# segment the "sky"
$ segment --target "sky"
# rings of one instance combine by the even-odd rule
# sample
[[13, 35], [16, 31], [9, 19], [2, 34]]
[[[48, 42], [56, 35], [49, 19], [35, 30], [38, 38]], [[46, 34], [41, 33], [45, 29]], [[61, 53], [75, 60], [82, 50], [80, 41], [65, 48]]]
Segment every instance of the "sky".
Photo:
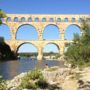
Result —
[[90, 12], [90, 0], [0, 0], [0, 9], [4, 10], [6, 13], [23, 13], [38, 14], [89, 14]]
[[[90, 0], [0, 0], [0, 9], [1, 9], [7, 13], [20, 14], [90, 14]], [[37, 39], [37, 32], [36, 32], [34, 27], [26, 26], [22, 26], [24, 27], [19, 28], [17, 35], [17, 39]], [[55, 39], [59, 38], [60, 37], [58, 33], [61, 33], [59, 32], [58, 32], [58, 28], [54, 26], [48, 26], [47, 28], [46, 26], [44, 33], [43, 38], [46, 39], [50, 40], [50, 38]], [[66, 34], [65, 38], [70, 40], [71, 39], [73, 38], [73, 33], [77, 33], [76, 32], [80, 34], [80, 31], [78, 27], [74, 26], [71, 26], [66, 29]], [[11, 36], [8, 34], [6, 33], [9, 33], [9, 27], [5, 26], [6, 25], [1, 25], [0, 28], [0, 30], [3, 30], [3, 32], [0, 32], [0, 36], [4, 36], [6, 39], [10, 39]], [[24, 45], [18, 50], [22, 52], [23, 51], [31, 51], [35, 50], [34, 51], [36, 50], [33, 48], [29, 50], [30, 49], [27, 49], [29, 46], [32, 47], [32, 45]], [[52, 46], [48, 45], [50, 46], [47, 45], [44, 49], [44, 51], [52, 51], [52, 49], [57, 52], [57, 49], [55, 45], [50, 45]], [[49, 35], [46, 33], [49, 33], [51, 32], [53, 33]], [[27, 36], [28, 37], [22, 38], [23, 36]], [[22, 35], [21, 33], [22, 31]], [[21, 37], [18, 37], [19, 36]]]

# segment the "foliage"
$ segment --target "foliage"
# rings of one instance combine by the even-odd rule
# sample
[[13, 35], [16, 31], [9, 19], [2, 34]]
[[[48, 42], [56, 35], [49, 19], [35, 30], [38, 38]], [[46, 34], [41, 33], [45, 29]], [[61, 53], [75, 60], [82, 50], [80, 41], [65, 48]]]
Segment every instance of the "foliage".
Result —
[[35, 85], [39, 88], [44, 89], [48, 87], [48, 84], [45, 79], [39, 79], [36, 83], [35, 81]]
[[66, 53], [65, 54], [67, 61], [71, 62], [73, 64], [80, 66], [89, 66], [90, 64], [90, 23], [88, 22], [85, 21], [87, 20], [82, 20], [82, 24], [81, 28], [83, 31], [82, 30], [83, 34], [82, 36], [77, 35], [79, 34], [74, 34], [74, 36], [73, 43], [69, 45], [69, 46]]
[[30, 82], [29, 78], [25, 78], [27, 77], [23, 78], [21, 84], [17, 89], [17, 90], [28, 89], [36, 89], [36, 85], [34, 83]]
[[2, 22], [1, 18], [5, 18], [6, 16], [6, 15], [0, 8], [0, 24], [2, 24]]
[[30, 79], [34, 80], [38, 79], [43, 78], [43, 76], [40, 70], [36, 69], [34, 70], [33, 70], [27, 73], [27, 75]]
[[6, 89], [6, 85], [5, 81], [1, 75], [0, 78], [0, 90], [5, 90]]
[[32, 58], [33, 55], [34, 58], [38, 56], [36, 55], [39, 53], [35, 52], [25, 53], [27, 52], [23, 53], [25, 52], [21, 53], [18, 53], [19, 56], [25, 58]]
[[[27, 89], [33, 89], [40, 88], [44, 88], [47, 84], [45, 80], [43, 78], [41, 71], [37, 69], [36, 69], [34, 70], [33, 70], [27, 73], [27, 74], [22, 80], [21, 84], [17, 89], [17, 90], [21, 90], [26, 88]], [[45, 83], [46, 85], [44, 85]], [[41, 86], [42, 85], [44, 86]]]

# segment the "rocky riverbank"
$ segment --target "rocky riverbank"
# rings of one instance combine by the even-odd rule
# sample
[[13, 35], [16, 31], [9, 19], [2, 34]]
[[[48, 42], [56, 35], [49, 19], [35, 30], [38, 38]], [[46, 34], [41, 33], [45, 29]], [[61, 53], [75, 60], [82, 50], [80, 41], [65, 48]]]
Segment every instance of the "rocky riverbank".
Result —
[[[48, 68], [42, 71], [42, 73], [44, 77], [44, 78], [48, 83], [54, 87], [56, 86], [59, 87], [55, 90], [90, 90], [90, 67], [88, 67], [82, 70], [80, 70], [77, 68], [74, 69], [70, 68], [66, 68], [52, 67], [53, 68]], [[7, 89], [5, 90], [16, 90], [16, 88], [20, 85], [22, 78], [28, 73], [21, 73], [21, 74], [17, 76], [13, 79], [12, 80], [7, 82]], [[56, 89], [52, 89], [50, 90], [54, 90]], [[49, 90], [51, 89], [46, 89]], [[27, 90], [26, 88], [25, 90]]]

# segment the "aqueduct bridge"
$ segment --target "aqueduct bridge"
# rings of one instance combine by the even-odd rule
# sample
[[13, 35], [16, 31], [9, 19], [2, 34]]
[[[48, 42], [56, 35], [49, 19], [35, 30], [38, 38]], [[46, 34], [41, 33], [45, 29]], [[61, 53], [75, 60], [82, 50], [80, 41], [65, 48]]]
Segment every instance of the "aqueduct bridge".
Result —
[[[80, 23], [81, 18], [88, 18], [86, 19], [90, 18], [90, 15], [51, 15], [45, 14], [47, 15], [41, 14], [43, 15], [33, 14], [7, 14], [7, 17], [3, 19], [3, 24], [5, 24], [9, 26], [10, 28], [11, 36], [11, 40], [7, 40], [5, 41], [11, 48], [11, 50], [17, 53], [18, 48], [23, 44], [26, 43], [30, 43], [34, 45], [35, 46], [36, 46], [38, 53], [38, 60], [42, 60], [42, 51], [45, 45], [50, 44], [48, 43], [52, 43], [56, 45], [57, 45], [60, 50], [59, 52], [61, 56], [62, 55], [63, 55], [66, 42], [67, 43], [73, 42], [71, 41], [65, 40], [64, 38], [64, 34], [67, 27], [72, 24], [77, 25], [79, 28], [81, 25], [81, 21]], [[37, 31], [38, 35], [38, 40], [16, 40], [16, 35], [18, 28], [22, 25], [26, 25], [24, 24], [29, 24], [35, 27]], [[54, 24], [53, 25], [57, 26], [60, 31], [61, 36], [59, 40], [43, 40], [42, 36], [43, 34], [44, 28], [48, 25], [52, 24], [50, 25]]]

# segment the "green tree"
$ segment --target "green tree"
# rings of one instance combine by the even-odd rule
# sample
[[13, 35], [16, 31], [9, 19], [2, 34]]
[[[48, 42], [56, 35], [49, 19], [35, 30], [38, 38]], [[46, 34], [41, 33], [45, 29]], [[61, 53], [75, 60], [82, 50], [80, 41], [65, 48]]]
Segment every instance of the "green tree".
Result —
[[6, 16], [6, 15], [0, 8], [0, 24], [2, 24], [2, 18], [5, 18]]
[[74, 36], [73, 43], [69, 45], [66, 53], [65, 54], [67, 60], [74, 64], [81, 66], [86, 65], [90, 65], [90, 22], [86, 20], [82, 20], [81, 28], [83, 33], [83, 35], [81, 36], [77, 35], [79, 34], [74, 34]]
[[50, 56], [50, 60], [54, 54], [55, 53], [51, 51], [49, 54]]

